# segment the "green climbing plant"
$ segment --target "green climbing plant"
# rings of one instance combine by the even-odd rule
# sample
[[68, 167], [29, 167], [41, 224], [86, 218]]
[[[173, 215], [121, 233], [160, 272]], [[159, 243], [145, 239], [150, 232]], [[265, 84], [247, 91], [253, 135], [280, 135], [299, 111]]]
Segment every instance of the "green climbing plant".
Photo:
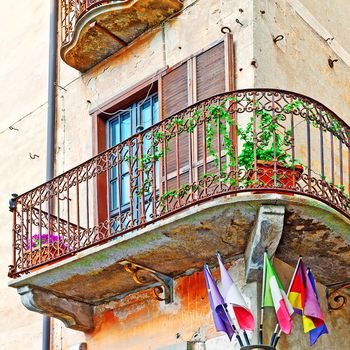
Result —
[[[228, 97], [220, 103], [199, 108], [185, 116], [181, 115], [168, 121], [161, 130], [154, 131], [152, 138], [152, 145], [142, 157], [132, 157], [138, 162], [139, 171], [144, 172], [144, 182], [138, 187], [137, 196], [149, 193], [153, 184], [153, 166], [170, 151], [169, 142], [177, 135], [184, 133], [194, 133], [198, 124], [205, 125], [205, 142], [207, 153], [210, 157], [212, 162], [219, 171], [215, 173], [201, 173], [199, 183], [185, 184], [174, 190], [164, 192], [159, 199], [163, 205], [171, 198], [182, 198], [192, 192], [198, 191], [205, 181], [216, 183], [220, 182], [228, 186], [249, 185], [253, 180], [241, 179], [229, 175], [228, 168], [243, 169], [248, 172], [253, 169], [255, 159], [266, 162], [278, 160], [279, 165], [292, 169], [301, 162], [292, 158], [290, 150], [292, 146], [292, 130], [282, 126], [286, 113], [303, 114], [303, 122], [309, 122], [316, 128], [325, 128], [339, 139], [344, 132], [343, 127], [339, 121], [325, 111], [316, 112], [313, 104], [309, 104], [300, 99], [295, 99], [285, 105], [279, 113], [273, 113], [267, 110], [258, 102], [247, 98], [246, 103], [254, 108], [255, 120], [252, 116], [244, 127], [238, 125], [236, 120], [227, 108], [227, 102], [233, 103], [237, 102], [237, 97]], [[240, 146], [240, 153], [236, 154], [237, 150], [232, 138], [232, 129], [236, 130], [237, 135], [242, 142]], [[215, 147], [220, 136], [221, 155]], [[328, 122], [323, 124], [319, 121], [320, 116]], [[224, 157], [225, 161], [221, 163], [219, 157]]]

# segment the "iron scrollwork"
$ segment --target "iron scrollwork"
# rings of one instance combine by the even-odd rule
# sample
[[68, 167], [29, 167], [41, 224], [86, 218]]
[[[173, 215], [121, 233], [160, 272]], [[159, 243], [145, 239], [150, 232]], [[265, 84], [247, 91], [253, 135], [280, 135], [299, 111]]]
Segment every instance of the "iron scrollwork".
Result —
[[327, 291], [326, 292], [327, 296], [328, 308], [330, 310], [339, 310], [343, 308], [347, 303], [348, 299], [346, 295], [345, 294], [341, 292], [345, 289], [350, 288], [350, 281], [347, 281], [347, 282], [331, 286], [332, 287], [327, 287]]
[[[158, 285], [153, 288], [155, 299], [159, 301], [163, 301], [167, 304], [174, 302], [173, 279], [168, 276], [156, 271], [141, 265], [125, 260], [120, 262], [119, 262], [124, 268], [126, 272], [130, 273], [133, 279], [137, 284], [142, 285], [149, 285], [150, 283], [143, 280], [139, 273], [148, 274], [152, 279], [159, 283], [161, 285]], [[164, 293], [164, 297], [161, 296], [162, 293]]]

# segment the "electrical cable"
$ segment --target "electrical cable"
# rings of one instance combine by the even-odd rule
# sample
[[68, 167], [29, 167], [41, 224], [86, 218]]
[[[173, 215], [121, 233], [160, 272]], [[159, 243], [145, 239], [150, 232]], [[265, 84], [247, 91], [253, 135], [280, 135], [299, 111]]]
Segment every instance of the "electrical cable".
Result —
[[[99, 106], [95, 107], [103, 114], [110, 116], [113, 116], [121, 112], [130, 112], [131, 110], [131, 108], [125, 109], [120, 109], [112, 113], [107, 112], [102, 110]], [[144, 104], [148, 98], [153, 87], [154, 86], [155, 78], [159, 73], [157, 71], [152, 78], [152, 82], [149, 88], [145, 98], [144, 98], [140, 104], [141, 107]]]
[[[47, 100], [46, 102], [42, 104], [27, 114], [17, 120], [8, 127], [0, 131], [0, 135], [10, 130], [11, 131], [15, 130], [16, 129], [12, 129], [15, 125], [22, 121], [26, 118], [30, 116], [38, 110], [43, 107], [47, 104]], [[175, 17], [192, 7], [201, 0], [194, 0], [194, 1], [169, 17], [162, 22], [161, 22], [160, 26], [166, 23], [171, 20]], [[65, 90], [72, 84], [88, 74], [90, 73], [83, 73], [63, 86], [62, 89]], [[110, 115], [112, 116], [119, 112], [128, 111], [130, 111], [130, 109], [122, 110], [122, 109], [117, 111], [117, 112], [111, 114], [102, 110], [98, 107], [97, 108], [98, 110], [106, 115]], [[150, 89], [141, 105], [146, 101], [153, 86], [154, 82], [154, 80], [151, 85]], [[145, 34], [153, 32], [160, 29], [157, 27], [143, 33]]]

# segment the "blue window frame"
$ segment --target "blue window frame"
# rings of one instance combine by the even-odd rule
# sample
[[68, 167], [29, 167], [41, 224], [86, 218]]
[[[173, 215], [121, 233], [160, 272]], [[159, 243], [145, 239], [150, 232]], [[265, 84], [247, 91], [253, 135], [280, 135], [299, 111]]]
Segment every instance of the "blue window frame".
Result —
[[[158, 120], [158, 96], [156, 92], [145, 99], [134, 103], [127, 108], [123, 109], [123, 111], [117, 112], [115, 116], [110, 119], [108, 123], [108, 133], [109, 147], [112, 147], [132, 136], [134, 134], [155, 124]], [[113, 167], [110, 172], [109, 180], [110, 202], [110, 215], [113, 216], [119, 213], [119, 207], [123, 213], [124, 212], [130, 209], [130, 177], [128, 164], [126, 161], [117, 166]], [[145, 150], [150, 147], [151, 140], [145, 140], [143, 146]], [[118, 184], [118, 179], [120, 180]]]

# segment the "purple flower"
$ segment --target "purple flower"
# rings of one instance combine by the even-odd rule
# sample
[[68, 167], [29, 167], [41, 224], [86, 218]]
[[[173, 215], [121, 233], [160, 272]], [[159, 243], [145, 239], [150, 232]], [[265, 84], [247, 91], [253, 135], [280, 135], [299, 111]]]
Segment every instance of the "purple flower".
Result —
[[61, 247], [66, 248], [66, 246], [64, 243], [64, 238], [63, 236], [59, 236], [55, 234], [50, 233], [52, 234], [42, 233], [44, 234], [34, 234], [31, 239], [29, 238], [25, 241], [25, 245], [26, 249], [34, 248], [39, 247], [41, 242], [41, 246], [49, 244], [61, 243], [60, 244]]

